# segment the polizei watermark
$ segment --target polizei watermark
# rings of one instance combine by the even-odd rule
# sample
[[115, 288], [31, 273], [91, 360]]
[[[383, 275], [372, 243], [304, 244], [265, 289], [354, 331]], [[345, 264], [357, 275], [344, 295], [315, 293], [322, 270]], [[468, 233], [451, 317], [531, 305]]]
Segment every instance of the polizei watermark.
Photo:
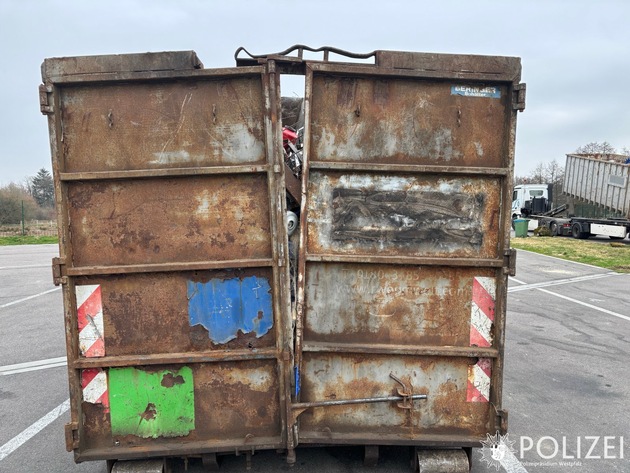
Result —
[[538, 467], [551, 466], [580, 467], [587, 461], [602, 460], [624, 460], [625, 440], [623, 436], [593, 436], [563, 437], [544, 436], [537, 438], [521, 435], [518, 441], [509, 439], [509, 434], [501, 435], [497, 432], [494, 436], [487, 434], [486, 440], [482, 441], [482, 460], [497, 469], [516, 462], [524, 466], [534, 466]]

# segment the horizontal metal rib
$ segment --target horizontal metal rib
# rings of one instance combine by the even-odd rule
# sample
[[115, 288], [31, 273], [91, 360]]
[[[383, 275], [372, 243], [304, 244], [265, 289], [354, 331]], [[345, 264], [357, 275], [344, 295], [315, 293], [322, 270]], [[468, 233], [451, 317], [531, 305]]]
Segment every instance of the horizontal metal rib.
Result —
[[176, 364], [210, 363], [254, 360], [277, 359], [279, 356], [277, 348], [265, 348], [246, 350], [241, 349], [235, 350], [219, 350], [210, 352], [196, 353], [185, 353], [138, 355], [109, 356], [94, 358], [79, 358], [72, 363], [72, 367], [76, 369], [97, 368], [151, 365]]
[[362, 445], [384, 445], [439, 446], [452, 447], [453, 445], [479, 447], [479, 437], [472, 435], [467, 431], [460, 436], [455, 435], [423, 434], [417, 431], [412, 435], [408, 432], [394, 433], [380, 432], [376, 433], [355, 431], [356, 432], [343, 432], [313, 431], [308, 428], [302, 427], [300, 430], [300, 444]]
[[518, 79], [520, 73], [515, 71], [506, 74], [502, 73], [463, 71], [440, 71], [409, 69], [393, 69], [379, 68], [371, 64], [351, 66], [346, 64], [342, 65], [331, 63], [323, 63], [309, 62], [307, 67], [317, 73], [337, 74], [346, 76], [357, 75], [366, 75], [372, 77], [423, 78], [441, 80], [457, 80], [491, 82], [506, 82], [511, 83]]
[[379, 344], [368, 344], [352, 343], [344, 344], [320, 342], [305, 342], [303, 346], [303, 352], [326, 353], [376, 354], [391, 355], [428, 356], [463, 357], [472, 357], [495, 358], [499, 357], [499, 351], [495, 348], [466, 347], [444, 346], [430, 346]]
[[139, 459], [157, 457], [198, 455], [203, 452], [229, 452], [234, 453], [235, 449], [244, 451], [253, 447], [257, 450], [270, 450], [286, 448], [286, 443], [281, 436], [273, 437], [260, 437], [252, 436], [245, 438], [227, 438], [199, 441], [173, 442], [168, 443], [160, 442], [154, 442], [139, 446], [117, 446], [98, 448], [86, 448], [76, 452], [77, 461], [89, 461], [102, 460], [106, 458], [121, 460]]
[[510, 173], [507, 168], [479, 167], [440, 166], [426, 165], [369, 163], [359, 162], [355, 163], [351, 162], [321, 161], [312, 161], [310, 164], [310, 169], [341, 170], [364, 171], [384, 173], [400, 173], [411, 174], [415, 173], [436, 174], [472, 175], [481, 176], [506, 176]]
[[66, 276], [108, 275], [111, 274], [126, 274], [143, 273], [162, 272], [191, 271], [220, 269], [243, 268], [272, 267], [273, 263], [273, 259], [250, 259], [248, 260], [203, 261], [186, 263], [169, 263], [137, 265], [97, 266], [73, 267], [68, 267], [66, 271]]
[[269, 169], [269, 165], [240, 165], [238, 166], [224, 166], [159, 169], [151, 169], [120, 171], [73, 172], [60, 174], [60, 181], [67, 181], [106, 180], [121, 179], [137, 179], [167, 177], [195, 176], [208, 175], [239, 174], [266, 173]]
[[379, 256], [355, 255], [307, 254], [306, 260], [312, 262], [329, 262], [352, 263], [386, 264], [405, 265], [449, 266], [450, 267], [493, 267], [500, 268], [505, 264], [503, 259], [456, 258], [445, 257], [441, 258], [418, 257], [406, 256], [402, 257], [396, 256]]
[[154, 71], [130, 71], [108, 72], [92, 72], [80, 73], [69, 75], [63, 75], [53, 74], [45, 78], [45, 83], [60, 84], [76, 84], [123, 81], [127, 82], [142, 81], [168, 81], [179, 80], [194, 81], [206, 79], [210, 80], [215, 79], [229, 78], [231, 76], [242, 76], [246, 75], [259, 76], [264, 72], [263, 66], [246, 66], [248, 67], [205, 69], [174, 70]]

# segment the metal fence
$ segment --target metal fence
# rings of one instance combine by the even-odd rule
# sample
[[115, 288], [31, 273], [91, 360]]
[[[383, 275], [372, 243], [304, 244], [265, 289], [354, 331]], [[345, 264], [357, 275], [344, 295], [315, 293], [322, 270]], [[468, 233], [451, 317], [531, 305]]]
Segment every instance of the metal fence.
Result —
[[4, 225], [0, 225], [0, 237], [23, 236], [50, 236], [54, 237], [58, 236], [57, 231], [57, 222], [50, 220], [33, 220], [31, 221], [21, 222], [16, 224]]

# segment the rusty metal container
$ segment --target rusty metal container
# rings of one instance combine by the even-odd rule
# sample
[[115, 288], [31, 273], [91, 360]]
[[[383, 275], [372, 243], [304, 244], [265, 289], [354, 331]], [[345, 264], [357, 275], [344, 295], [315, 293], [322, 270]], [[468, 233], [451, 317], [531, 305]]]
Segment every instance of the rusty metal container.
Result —
[[[193, 52], [184, 52], [47, 59], [42, 66], [41, 109], [48, 115], [60, 234], [60, 258], [54, 262], [55, 281], [63, 286], [72, 421], [66, 428], [67, 446], [77, 461], [200, 456], [212, 463], [215, 453], [286, 449], [292, 463], [298, 444], [336, 444], [474, 447], [489, 434], [507, 431], [507, 415], [501, 406], [507, 277], [514, 268], [514, 253], [508, 248], [516, 113], [525, 107], [519, 58], [450, 55], [381, 51], [359, 56], [324, 47], [324, 61], [304, 60], [301, 46], [273, 55], [238, 57], [236, 68], [204, 69]], [[279, 74], [306, 75], [304, 159], [300, 184], [282, 162]], [[290, 277], [285, 193], [301, 204], [297, 278]], [[370, 60], [374, 63], [330, 62], [329, 52]]]

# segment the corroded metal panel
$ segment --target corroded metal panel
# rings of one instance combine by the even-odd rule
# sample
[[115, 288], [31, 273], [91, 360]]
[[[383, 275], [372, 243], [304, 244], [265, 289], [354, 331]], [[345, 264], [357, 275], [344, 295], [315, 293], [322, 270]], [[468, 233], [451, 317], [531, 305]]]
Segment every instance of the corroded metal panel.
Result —
[[[250, 350], [275, 347], [276, 339], [274, 328], [281, 323], [274, 312], [270, 312], [272, 275], [268, 268], [255, 269], [136, 274], [76, 278], [76, 284], [90, 285], [98, 281], [102, 299], [102, 316], [104, 353], [109, 356], [172, 354], [245, 349]], [[257, 285], [248, 287], [249, 291], [232, 291], [224, 297], [210, 294], [204, 304], [191, 293], [190, 288], [221, 285], [221, 281], [232, 281], [229, 286], [243, 288], [237, 281], [248, 283], [256, 280]], [[216, 325], [219, 329], [223, 339], [218, 340], [211, 331]], [[263, 309], [262, 320], [258, 312]]]
[[320, 408], [313, 408], [301, 415], [301, 436], [303, 440], [325, 438], [326, 432], [338, 440], [358, 433], [365, 438], [377, 439], [382, 434], [384, 443], [434, 434], [449, 435], [483, 436], [489, 417], [494, 409], [489, 403], [473, 403], [467, 401], [469, 359], [465, 358], [419, 357], [368, 355], [310, 354], [305, 355], [302, 389], [302, 398], [305, 402], [326, 399], [346, 399], [356, 397], [372, 397], [395, 394], [399, 386], [391, 379], [391, 373], [413, 388], [413, 394], [428, 394], [428, 399], [415, 401], [412, 409], [402, 409], [394, 403], [382, 403]]
[[420, 346], [470, 346], [471, 305], [475, 278], [481, 275], [496, 276], [492, 269], [364, 264], [341, 264], [309, 263], [307, 270], [307, 292], [304, 336], [307, 343], [318, 342], [337, 344], [377, 344], [413, 347]]
[[[280, 402], [277, 393], [279, 388], [276, 362], [271, 360], [222, 363], [201, 363], [187, 367], [167, 365], [114, 368], [105, 371], [108, 380], [111, 409], [105, 409], [102, 404], [84, 401], [82, 407], [85, 417], [82, 423], [82, 447], [86, 452], [96, 448], [101, 452], [114, 443], [120, 451], [127, 448], [154, 449], [167, 449], [174, 442], [187, 444], [189, 449], [203, 451], [211, 443], [215, 448], [226, 449], [235, 446], [239, 448], [255, 448], [281, 442]], [[115, 458], [116, 453], [112, 452], [107, 455]]]
[[254, 445], [275, 437], [279, 440], [281, 433], [281, 405], [277, 394], [280, 388], [279, 383], [278, 368], [275, 361], [248, 361], [215, 365], [201, 364], [197, 369], [197, 394], [203, 396], [205, 402], [198, 405], [197, 416], [207, 420], [201, 424], [200, 433], [212, 439], [222, 440], [228, 438], [238, 438], [243, 446]]
[[308, 252], [313, 254], [368, 255], [388, 255], [493, 258], [497, 256], [501, 189], [499, 179], [488, 178], [394, 175], [379, 175], [359, 173], [339, 173], [311, 171], [309, 186], [308, 219]]
[[223, 165], [258, 164], [265, 162], [264, 105], [261, 79], [259, 75], [219, 80], [191, 80], [175, 82], [140, 83], [132, 86], [115, 82], [108, 84], [64, 87], [61, 91], [64, 159], [62, 164], [64, 172], [84, 172], [197, 167]]
[[74, 256], [74, 266], [148, 264], [255, 258], [271, 258], [271, 235], [268, 185], [265, 175], [191, 177], [186, 179], [172, 179], [124, 181], [74, 182], [68, 186], [68, 199], [73, 203], [69, 208], [69, 220]]
[[511, 99], [507, 86], [495, 84], [484, 86], [452, 81], [436, 82], [413, 80], [316, 75], [313, 80], [312, 117], [312, 143], [309, 157], [313, 161], [339, 162], [501, 167], [506, 165], [504, 147], [509, 134], [509, 107]]

